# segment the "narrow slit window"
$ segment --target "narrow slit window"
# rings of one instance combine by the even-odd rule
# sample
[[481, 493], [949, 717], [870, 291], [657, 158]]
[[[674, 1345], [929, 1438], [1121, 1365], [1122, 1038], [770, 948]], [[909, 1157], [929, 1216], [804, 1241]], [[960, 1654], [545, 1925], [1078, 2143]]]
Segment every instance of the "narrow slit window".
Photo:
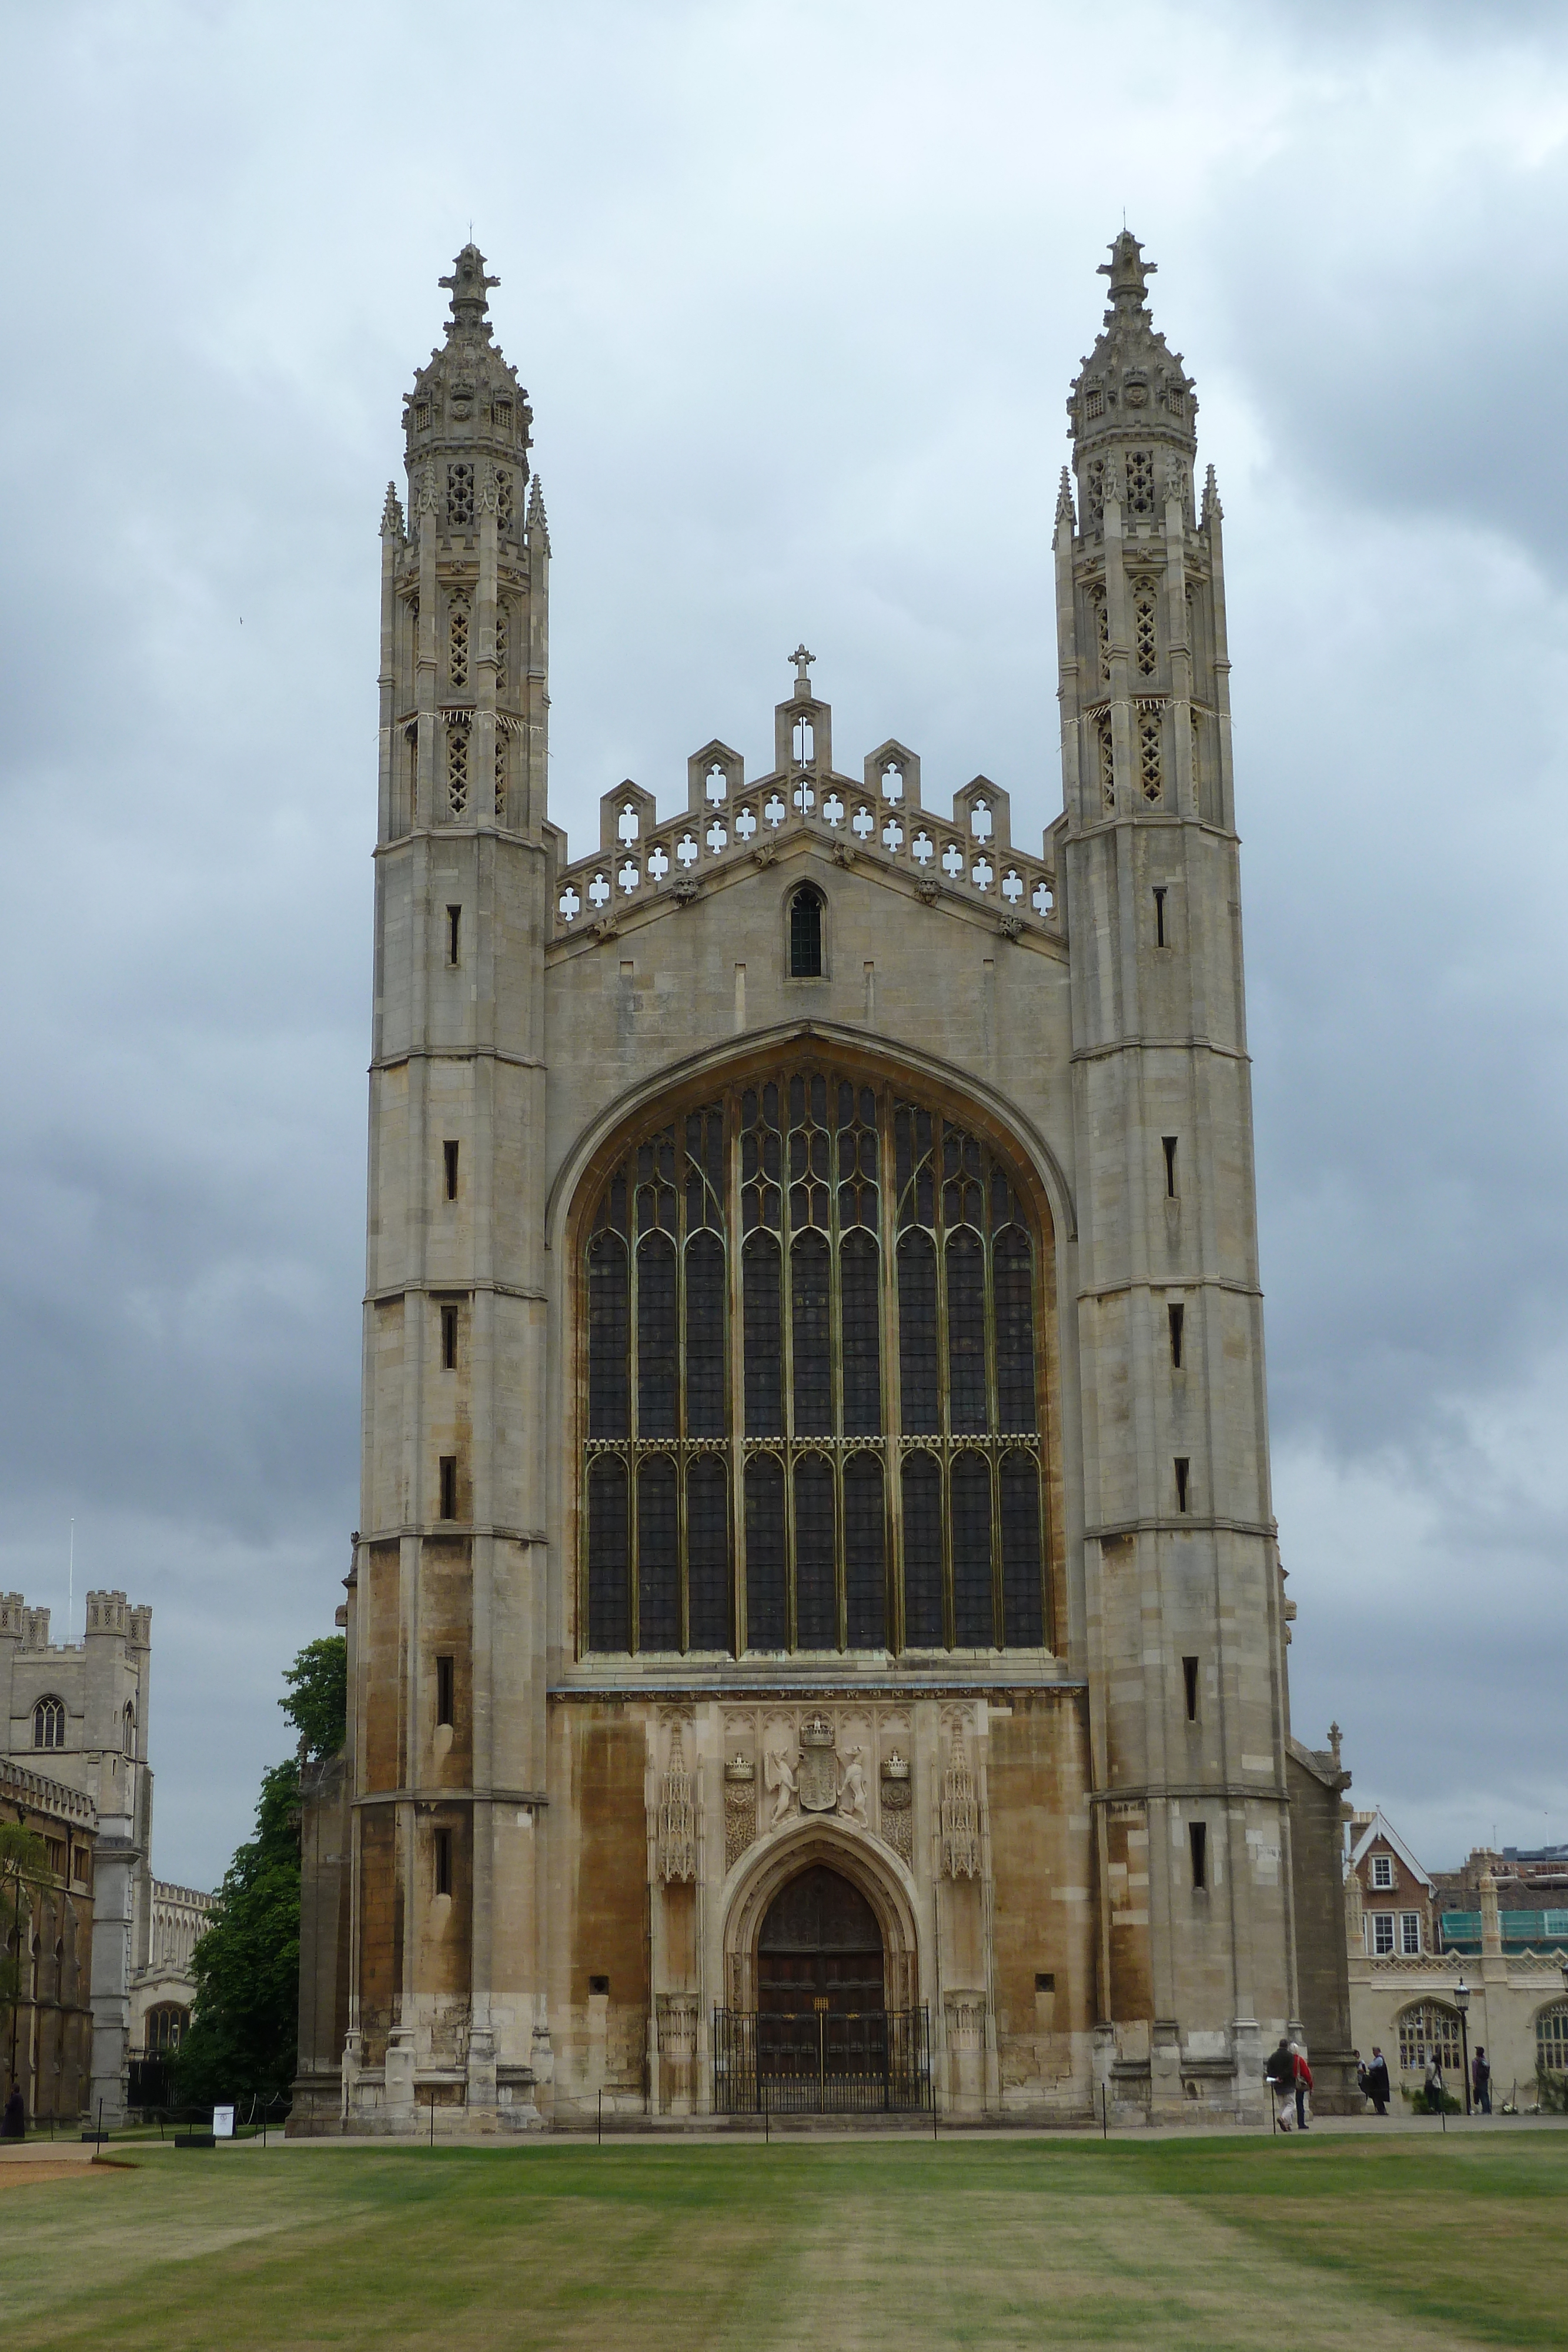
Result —
[[452, 1893], [452, 1833], [450, 1830], [442, 1828], [434, 1832], [434, 1891], [437, 1896], [450, 1896]]
[[447, 963], [455, 968], [460, 961], [461, 919], [462, 909], [460, 906], [448, 906], [446, 909], [447, 920]]
[[455, 1201], [457, 1196], [459, 1144], [456, 1140], [447, 1139], [444, 1144], [444, 1153], [445, 1196], [449, 1201]]
[[1176, 1165], [1178, 1139], [1173, 1136], [1166, 1136], [1162, 1139], [1165, 1165], [1166, 1198], [1176, 1198]]
[[1179, 1513], [1186, 1514], [1188, 1509], [1189, 1463], [1188, 1457], [1176, 1457], [1174, 1462], [1177, 1509]]
[[458, 1311], [455, 1306], [444, 1305], [441, 1310], [442, 1368], [449, 1370], [456, 1369], [457, 1356]]
[[822, 977], [822, 901], [816, 890], [808, 886], [796, 890], [789, 905], [790, 977]]
[[455, 1520], [457, 1517], [457, 1461], [455, 1455], [444, 1455], [439, 1459], [439, 1515], [442, 1520]]
[[1163, 948], [1167, 944], [1166, 923], [1166, 889], [1162, 887], [1155, 887], [1153, 891], [1155, 915], [1156, 946]]
[[1181, 1369], [1183, 1365], [1185, 1308], [1182, 1304], [1170, 1304], [1167, 1309], [1172, 1368]]
[[1207, 1824], [1199, 1820], [1189, 1822], [1189, 1837], [1193, 1886], [1195, 1890], [1206, 1890], [1208, 1885], [1207, 1856]]
[[1198, 1707], [1198, 1676], [1199, 1660], [1195, 1656], [1184, 1656], [1182, 1663], [1184, 1678], [1186, 1718], [1189, 1722], [1197, 1722]]
[[436, 1683], [435, 1720], [437, 1727], [451, 1727], [455, 1721], [455, 1658], [451, 1655], [438, 1655], [434, 1660]]

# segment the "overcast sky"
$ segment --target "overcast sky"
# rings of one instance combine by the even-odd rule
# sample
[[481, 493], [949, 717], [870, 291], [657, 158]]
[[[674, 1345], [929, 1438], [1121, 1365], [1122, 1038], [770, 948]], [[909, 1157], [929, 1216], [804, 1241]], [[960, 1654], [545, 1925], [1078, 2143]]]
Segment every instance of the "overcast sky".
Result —
[[1478, 1842], [1567, 1838], [1565, 885], [1568, 881], [1567, 12], [1560, 6], [1197, 0], [1104, 9], [1001, 0], [438, 6], [4, 0], [1, 705], [0, 1584], [64, 1614], [73, 1515], [77, 1588], [115, 1585], [153, 1606], [158, 1874], [212, 1885], [249, 1824], [259, 1769], [287, 1749], [279, 1674], [301, 1642], [330, 1628], [356, 1515], [380, 514], [406, 387], [443, 331], [439, 278], [472, 227], [494, 270], [497, 337], [529, 388], [552, 539], [552, 813], [590, 846], [598, 794], [627, 774], [679, 805], [687, 753], [717, 733], [760, 768], [802, 633], [846, 768], [892, 733], [917, 748], [933, 797], [983, 771], [1009, 788], [1020, 839], [1060, 808], [1049, 541], [1069, 381], [1101, 320], [1100, 259], [1124, 215], [1156, 263], [1154, 313], [1197, 380], [1200, 447], [1223, 490], [1277, 1509], [1295, 1601], [1294, 1727], [1315, 1745], [1337, 1717], [1360, 1802], [1381, 1802], [1431, 1867]]

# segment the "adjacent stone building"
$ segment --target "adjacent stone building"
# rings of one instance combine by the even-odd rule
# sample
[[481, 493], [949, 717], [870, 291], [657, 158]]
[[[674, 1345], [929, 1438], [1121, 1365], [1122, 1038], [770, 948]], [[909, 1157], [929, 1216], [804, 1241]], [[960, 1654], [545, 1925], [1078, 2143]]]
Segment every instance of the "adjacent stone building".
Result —
[[[492, 338], [484, 257], [456, 257], [449, 327], [404, 407], [409, 516], [390, 487], [382, 520], [381, 726], [361, 1517], [348, 1594], [351, 1739], [307, 1806], [301, 2073], [293, 2128], [425, 2129], [428, 2105], [470, 2129], [625, 2115], [937, 2105], [956, 2116], [1261, 2116], [1263, 2053], [1307, 2016], [1298, 1928], [1344, 1776], [1294, 1759], [1311, 1827], [1297, 1851], [1282, 1593], [1270, 1488], [1219, 498], [1195, 477], [1195, 387], [1151, 320], [1139, 244], [1115, 239], [1103, 329], [1068, 397], [1071, 457], [1054, 511], [1058, 715], [1042, 648], [1040, 742], [1061, 740], [1063, 810], [1036, 844], [1013, 839], [1008, 792], [983, 774], [937, 793], [902, 737], [844, 760], [802, 644], [758, 774], [718, 739], [693, 751], [677, 808], [631, 781], [604, 795], [598, 844], [574, 856], [548, 810], [549, 530], [530, 452], [528, 400]], [[1332, 2049], [1348, 2042], [1328, 1967], [1311, 1992]], [[1343, 1977], [1337, 1845], [1329, 1836], [1328, 1936]]]
[[42, 1840], [47, 1866], [44, 1884], [30, 1887], [25, 1909], [11, 1888], [0, 1922], [0, 1947], [19, 1956], [18, 1999], [10, 2014], [0, 2009], [0, 2099], [20, 2087], [27, 2123], [74, 2123], [88, 2110], [91, 2083], [94, 2014], [90, 1993], [93, 1950], [93, 1863], [99, 1820], [92, 1801], [62, 1782], [7, 1759], [0, 1759], [0, 1816], [35, 1832]]
[[92, 2025], [90, 2066], [83, 2082], [82, 2109], [110, 2122], [122, 2119], [129, 2094], [131, 2063], [148, 2045], [178, 2038], [194, 1990], [188, 1965], [196, 1923], [214, 1898], [153, 1885], [150, 1863], [153, 1788], [146, 1745], [151, 1685], [152, 1611], [130, 1604], [123, 1591], [101, 1591], [86, 1595], [84, 1639], [77, 1643], [52, 1644], [48, 1609], [28, 1609], [21, 1593], [0, 1595], [0, 1716], [7, 1755], [76, 1794], [93, 1814], [90, 1971], [81, 1980], [89, 1990]]

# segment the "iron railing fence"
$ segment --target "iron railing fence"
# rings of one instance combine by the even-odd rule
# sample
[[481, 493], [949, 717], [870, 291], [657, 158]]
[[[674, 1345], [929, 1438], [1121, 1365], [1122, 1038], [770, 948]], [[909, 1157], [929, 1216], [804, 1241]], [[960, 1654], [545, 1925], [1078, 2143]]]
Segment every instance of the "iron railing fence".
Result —
[[932, 2098], [928, 2010], [922, 2006], [899, 2011], [759, 2012], [715, 2008], [713, 2042], [715, 2108], [721, 2114], [928, 2112]]

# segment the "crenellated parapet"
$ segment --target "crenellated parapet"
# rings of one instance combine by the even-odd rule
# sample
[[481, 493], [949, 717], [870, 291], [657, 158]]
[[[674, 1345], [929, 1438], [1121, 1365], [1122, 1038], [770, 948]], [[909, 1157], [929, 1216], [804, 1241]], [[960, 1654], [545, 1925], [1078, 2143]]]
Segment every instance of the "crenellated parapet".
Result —
[[920, 758], [906, 745], [891, 738], [865, 755], [859, 781], [831, 766], [831, 707], [810, 692], [801, 650], [795, 695], [775, 707], [775, 765], [748, 783], [740, 754], [716, 738], [690, 757], [685, 810], [661, 821], [654, 794], [628, 780], [601, 797], [599, 846], [558, 873], [553, 931], [557, 940], [609, 929], [647, 908], [666, 912], [812, 841], [824, 847], [836, 862], [900, 876], [926, 904], [946, 899], [992, 913], [1008, 937], [1061, 932], [1051, 834], [1040, 856], [1018, 851], [1011, 843], [1009, 794], [982, 775], [961, 788], [945, 816], [923, 805]]

